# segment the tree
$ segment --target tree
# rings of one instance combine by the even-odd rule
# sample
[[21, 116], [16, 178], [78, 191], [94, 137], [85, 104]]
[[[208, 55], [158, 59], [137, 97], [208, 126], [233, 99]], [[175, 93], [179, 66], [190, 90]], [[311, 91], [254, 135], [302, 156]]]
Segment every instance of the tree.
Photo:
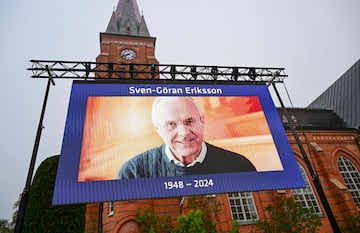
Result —
[[0, 219], [0, 233], [12, 233], [14, 230], [13, 226], [10, 224], [8, 220], [4, 219]]
[[9, 220], [4, 219], [0, 219], [0, 233], [9, 233], [14, 232], [14, 228], [16, 223], [17, 214], [18, 212], [19, 200], [15, 202], [13, 208], [16, 211], [13, 214], [11, 221]]
[[217, 231], [216, 230], [208, 232], [207, 229], [204, 218], [203, 217], [203, 213], [202, 211], [198, 209], [199, 210], [192, 210], [187, 214], [189, 215], [182, 215], [178, 217], [178, 222], [179, 224], [174, 230], [175, 233], [214, 233]]
[[191, 210], [187, 215], [183, 215], [179, 216], [177, 220], [178, 223], [175, 227], [171, 222], [170, 216], [164, 216], [162, 217], [156, 216], [148, 210], [146, 210], [142, 213], [139, 211], [137, 212], [135, 221], [140, 224], [140, 227], [143, 233], [166, 233], [170, 232], [179, 233], [216, 233], [215, 228], [208, 232], [208, 227], [204, 219], [203, 212], [199, 210]]
[[165, 233], [172, 232], [173, 228], [170, 216], [166, 216], [162, 217], [156, 216], [151, 212], [147, 209], [142, 213], [139, 209], [136, 215], [135, 222], [139, 223], [142, 231], [148, 233]]
[[[210, 201], [209, 200], [206, 196], [191, 196], [193, 197], [189, 197], [189, 201], [188, 204], [190, 209], [195, 210], [201, 210], [202, 213], [201, 218], [203, 219], [207, 233], [211, 233], [216, 232], [216, 226], [217, 222], [212, 219], [217, 217], [220, 210], [221, 210], [218, 202], [214, 199]], [[196, 213], [191, 213], [194, 214]]]
[[166, 233], [170, 232], [179, 233], [216, 233], [216, 222], [212, 220], [212, 215], [216, 216], [220, 209], [218, 204], [215, 200], [209, 204], [208, 198], [201, 196], [194, 196], [188, 198], [188, 206], [190, 210], [187, 215], [182, 215], [177, 218], [177, 222], [176, 226], [172, 224], [170, 216], [162, 216], [164, 217], [155, 216], [154, 213], [144, 209], [144, 213], [138, 210], [135, 221], [140, 224], [141, 230], [146, 233]]
[[79, 232], [79, 233], [84, 231], [85, 219], [85, 205], [52, 206], [52, 200], [59, 157], [60, 156], [52, 156], [42, 162], [37, 170], [29, 192], [29, 198], [25, 214], [24, 225], [23, 223], [22, 233], [31, 233], [35, 232], [39, 233], [52, 232], [70, 232], [74, 233]]
[[259, 222], [257, 226], [261, 232], [268, 233], [313, 233], [317, 232], [317, 228], [322, 225], [319, 219], [317, 214], [312, 213], [309, 209], [303, 207], [298, 203], [296, 203], [292, 197], [288, 198], [279, 197], [275, 205], [276, 206], [268, 205], [265, 209], [269, 214], [269, 218]]
[[12, 216], [12, 218], [10, 223], [13, 228], [15, 227], [17, 219], [18, 212], [20, 201], [20, 199], [19, 199], [14, 203], [13, 208], [15, 210]]

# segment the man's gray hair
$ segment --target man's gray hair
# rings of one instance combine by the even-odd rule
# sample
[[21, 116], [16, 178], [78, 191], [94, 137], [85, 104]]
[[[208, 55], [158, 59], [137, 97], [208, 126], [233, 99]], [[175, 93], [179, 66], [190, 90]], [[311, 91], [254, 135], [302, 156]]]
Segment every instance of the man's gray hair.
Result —
[[198, 111], [201, 116], [202, 114], [202, 113], [200, 109], [195, 102], [194, 99], [188, 96], [159, 96], [158, 98], [157, 96], [153, 102], [152, 107], [152, 111], [151, 115], [153, 124], [156, 126], [158, 123], [156, 117], [157, 119], [157, 107], [159, 103], [160, 102], [165, 99], [174, 98], [185, 98], [191, 101], [194, 105]]

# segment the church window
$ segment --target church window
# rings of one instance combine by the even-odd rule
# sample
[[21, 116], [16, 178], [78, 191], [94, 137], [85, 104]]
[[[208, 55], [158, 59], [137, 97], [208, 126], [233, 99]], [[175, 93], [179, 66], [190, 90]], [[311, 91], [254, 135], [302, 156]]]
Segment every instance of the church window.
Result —
[[360, 175], [359, 171], [355, 166], [350, 160], [343, 156], [340, 156], [338, 160], [338, 166], [340, 173], [343, 178], [348, 189], [351, 194], [352, 197], [358, 207], [360, 207]]
[[321, 215], [322, 213], [319, 205], [311, 185], [304, 169], [300, 164], [298, 164], [302, 175], [304, 179], [306, 186], [305, 188], [292, 189], [292, 193], [295, 200], [295, 201], [305, 208], [307, 208], [313, 213]]
[[228, 196], [232, 217], [233, 219], [238, 221], [241, 224], [249, 224], [253, 223], [258, 220], [258, 215], [252, 193], [250, 192], [238, 192], [236, 193], [229, 193]]

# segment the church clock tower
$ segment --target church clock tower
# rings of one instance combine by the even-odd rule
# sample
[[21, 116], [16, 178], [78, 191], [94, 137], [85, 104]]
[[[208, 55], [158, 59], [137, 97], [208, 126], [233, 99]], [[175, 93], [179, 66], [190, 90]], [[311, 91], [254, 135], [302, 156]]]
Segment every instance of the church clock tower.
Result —
[[138, 7], [136, 0], [119, 0], [116, 10], [112, 14], [105, 33], [100, 33], [100, 53], [95, 60], [99, 62], [128, 63], [137, 64], [160, 64], [155, 57], [155, 45], [156, 39], [155, 37], [151, 37], [144, 18], [140, 13]]
[[[159, 63], [155, 56], [155, 46], [156, 38], [150, 36], [144, 17], [140, 14], [136, 0], [119, 0], [116, 10], [113, 12], [107, 27], [106, 32], [100, 34], [100, 54], [96, 57], [96, 62], [105, 63], [114, 63], [120, 67], [115, 67], [121, 70], [122, 65], [131, 64], [153, 64], [158, 65]], [[115, 232], [119, 233], [140, 232], [139, 225], [134, 220], [137, 209], [153, 209], [156, 201], [150, 199], [146, 200], [135, 200], [115, 202], [99, 203], [87, 203], [86, 209], [85, 232], [99, 232], [98, 230], [105, 232]], [[130, 77], [125, 74], [122, 76], [116, 76], [115, 78]], [[174, 203], [178, 204], [178, 198], [174, 198]], [[147, 78], [145, 75], [138, 78]]]

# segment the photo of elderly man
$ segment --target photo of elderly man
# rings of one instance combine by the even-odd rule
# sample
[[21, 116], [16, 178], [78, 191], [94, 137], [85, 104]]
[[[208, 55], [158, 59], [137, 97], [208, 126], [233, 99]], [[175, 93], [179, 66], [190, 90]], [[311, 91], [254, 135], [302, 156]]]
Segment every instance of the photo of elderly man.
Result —
[[242, 155], [220, 148], [205, 142], [203, 135], [206, 123], [203, 115], [191, 97], [166, 97], [158, 97], [154, 100], [151, 113], [152, 121], [156, 131], [163, 141], [163, 144], [141, 153], [132, 158], [122, 165], [117, 174], [116, 179], [124, 179], [154, 177], [159, 177], [189, 175], [218, 173], [243, 172], [256, 171], [254, 165], [246, 158]]

